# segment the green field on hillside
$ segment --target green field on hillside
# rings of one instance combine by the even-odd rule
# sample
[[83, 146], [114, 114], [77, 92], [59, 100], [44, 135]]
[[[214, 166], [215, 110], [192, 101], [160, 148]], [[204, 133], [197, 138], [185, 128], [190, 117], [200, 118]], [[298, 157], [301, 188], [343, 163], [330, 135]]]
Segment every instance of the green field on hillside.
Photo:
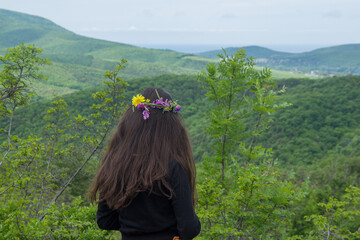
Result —
[[[200, 57], [192, 54], [188, 54], [167, 50], [161, 50], [136, 47], [131, 45], [89, 38], [77, 35], [46, 19], [39, 17], [21, 13], [0, 9], [0, 54], [3, 55], [8, 47], [13, 47], [23, 42], [26, 44], [32, 44], [43, 49], [42, 57], [50, 59], [53, 65], [44, 67], [41, 70], [44, 75], [48, 76], [48, 81], [44, 82], [34, 82], [34, 86], [39, 97], [36, 99], [46, 98], [50, 97], [54, 94], [60, 95], [74, 92], [81, 89], [91, 88], [96, 87], [101, 85], [103, 72], [112, 68], [123, 58], [128, 59], [128, 66], [124, 72], [123, 77], [128, 80], [136, 78], [156, 76], [166, 74], [183, 74], [194, 75], [203, 70], [205, 70], [208, 63], [217, 61], [210, 58]], [[288, 78], [301, 78], [308, 77], [304, 74], [287, 72], [275, 70], [272, 76], [277, 79]]]

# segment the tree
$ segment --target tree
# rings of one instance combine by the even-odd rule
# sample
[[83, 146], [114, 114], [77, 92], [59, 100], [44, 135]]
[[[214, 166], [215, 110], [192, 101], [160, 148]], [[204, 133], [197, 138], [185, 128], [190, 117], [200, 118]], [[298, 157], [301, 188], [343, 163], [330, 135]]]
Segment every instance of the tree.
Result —
[[32, 80], [36, 79], [41, 80], [47, 78], [38, 72], [40, 66], [46, 64], [50, 64], [50, 60], [43, 59], [38, 56], [42, 51], [40, 48], [36, 48], [35, 45], [31, 45], [25, 46], [22, 42], [20, 45], [14, 48], [9, 48], [4, 57], [0, 56], [0, 60], [4, 65], [4, 67], [0, 74], [0, 112], [2, 115], [7, 114], [13, 109], [9, 108], [9, 104], [12, 104], [12, 107], [15, 107], [27, 104], [29, 99], [32, 95], [29, 86]]
[[43, 80], [47, 78], [38, 72], [40, 66], [46, 64], [50, 64], [50, 60], [43, 59], [38, 56], [42, 51], [40, 48], [37, 48], [33, 45], [25, 46], [22, 42], [20, 45], [14, 48], [9, 48], [7, 53], [3, 56], [0, 56], [0, 60], [3, 64], [3, 69], [0, 73], [0, 116], [9, 119], [7, 129], [1, 129], [1, 132], [7, 133], [8, 142], [2, 146], [6, 149], [0, 162], [0, 166], [2, 165], [4, 160], [9, 152], [11, 147], [11, 135], [14, 113], [15, 109], [21, 106], [28, 104], [29, 98], [33, 95], [29, 86], [34, 79]]
[[199, 198], [198, 214], [202, 221], [203, 231], [199, 239], [264, 239], [283, 238], [286, 234], [291, 213], [291, 208], [295, 202], [303, 197], [305, 190], [293, 184], [288, 180], [281, 179], [274, 164], [271, 149], [266, 149], [256, 145], [256, 139], [268, 126], [265, 116], [289, 104], [285, 103], [279, 104], [274, 101], [285, 89], [277, 91], [269, 69], [255, 70], [253, 58], [247, 58], [244, 50], [238, 50], [234, 56], [228, 56], [224, 50], [224, 55], [218, 55], [220, 59], [220, 64], [209, 64], [206, 71], [199, 75], [200, 84], [207, 90], [206, 95], [210, 101], [214, 102], [215, 106], [208, 114], [209, 124], [208, 131], [215, 140], [213, 157], [205, 156], [199, 172], [199, 182], [198, 186]]
[[304, 235], [297, 235], [288, 239], [312, 239], [316, 240], [343, 239], [360, 239], [360, 212], [359, 208], [360, 202], [360, 188], [350, 186], [345, 190], [345, 194], [339, 199], [332, 197], [328, 199], [327, 203], [321, 202], [316, 205], [323, 211], [321, 213], [305, 216], [305, 220], [313, 224], [313, 229]]
[[[127, 85], [119, 76], [120, 71], [126, 67], [126, 60], [122, 59], [114, 70], [105, 72], [104, 89], [93, 94], [94, 102], [91, 108], [93, 112], [89, 117], [78, 115], [74, 117], [68, 113], [66, 103], [62, 97], [54, 98], [45, 118], [47, 123], [45, 127], [46, 135], [42, 137], [31, 135], [24, 139], [11, 134], [11, 127], [12, 117], [10, 117], [10, 128], [7, 132], [8, 140], [2, 145], [4, 153], [0, 170], [0, 223], [0, 239], [65, 239], [83, 239], [96, 238], [101, 239], [111, 236], [109, 232], [100, 231], [95, 224], [96, 206], [84, 204], [80, 197], [75, 198], [65, 191], [74, 183], [80, 172], [84, 173], [86, 167], [93, 168], [97, 161], [99, 152], [103, 145], [107, 135], [119, 118], [122, 110], [124, 90]], [[17, 106], [24, 105], [28, 103], [31, 96], [28, 92], [29, 80], [36, 78], [45, 78], [38, 73], [38, 64], [49, 62], [28, 53], [41, 52], [41, 50], [31, 46], [25, 47], [22, 43], [19, 48], [9, 49], [9, 53], [4, 58], [6, 63], [3, 76], [2, 101], [9, 101], [2, 104], [4, 115], [12, 115]], [[11, 103], [13, 107], [11, 114], [7, 107]]]

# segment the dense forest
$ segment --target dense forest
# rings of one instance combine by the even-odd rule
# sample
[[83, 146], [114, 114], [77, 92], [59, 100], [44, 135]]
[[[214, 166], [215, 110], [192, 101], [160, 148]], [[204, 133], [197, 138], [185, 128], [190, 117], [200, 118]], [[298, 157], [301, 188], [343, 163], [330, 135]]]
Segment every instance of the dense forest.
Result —
[[[358, 153], [356, 146], [356, 137], [359, 130], [360, 114], [359, 104], [360, 76], [344, 76], [312, 80], [308, 79], [291, 79], [276, 81], [278, 87], [287, 87], [286, 92], [280, 96], [282, 100], [291, 104], [288, 108], [275, 112], [268, 116], [271, 127], [258, 140], [268, 148], [272, 148], [279, 163], [284, 166], [296, 167], [314, 164], [320, 159], [327, 155], [333, 155], [336, 151], [344, 153], [344, 148], [354, 147], [351, 157]], [[199, 85], [196, 75], [161, 75], [154, 77], [132, 79], [127, 88], [124, 101], [129, 105], [131, 97], [144, 88], [154, 86], [164, 88], [173, 93], [174, 97], [187, 107], [183, 109], [182, 114], [192, 137], [194, 151], [197, 160], [201, 159], [201, 152], [205, 152], [212, 148], [206, 145], [211, 140], [205, 138], [203, 134], [207, 110], [212, 106], [210, 102], [206, 101], [205, 91]], [[40, 135], [44, 124], [45, 109], [51, 106], [51, 100], [35, 101], [15, 113], [13, 132], [22, 137], [28, 136], [32, 132]], [[68, 105], [69, 114], [80, 114], [88, 117], [93, 112], [88, 108], [95, 102], [90, 97], [97, 89], [89, 89], [62, 96]], [[199, 109], [198, 105], [205, 106]]]
[[2, 155], [0, 169], [1, 179], [0, 194], [1, 204], [0, 239], [120, 239], [119, 233], [98, 230], [95, 221], [96, 206], [90, 203], [85, 195], [109, 135], [121, 116], [123, 109], [129, 106], [131, 97], [149, 86], [162, 87], [172, 93], [182, 106], [182, 115], [190, 134], [197, 167], [198, 204], [196, 210], [202, 222], [202, 231], [198, 239], [359, 239], [360, 202], [359, 105], [360, 76], [349, 76], [320, 79], [298, 79], [274, 80], [269, 69], [258, 70], [254, 65], [254, 60], [247, 57], [243, 49], [230, 56], [220, 55], [220, 62], [208, 64], [207, 70], [194, 75], [166, 75], [134, 79], [125, 83], [121, 75], [129, 63], [124, 59], [104, 73], [103, 86], [94, 89], [90, 88], [50, 99], [37, 98], [31, 83], [35, 79], [46, 79], [40, 70], [42, 65], [47, 65], [51, 62], [41, 57], [41, 49], [22, 44], [16, 48], [12, 48], [0, 59], [2, 63], [1, 82], [1, 101]]
[[[149, 49], [79, 36], [43, 18], [0, 9], [0, 239], [121, 239], [120, 232], [100, 230], [96, 224], [96, 204], [89, 202], [87, 192], [110, 135], [120, 119], [124, 110], [130, 106], [132, 97], [147, 87], [159, 87], [169, 91], [182, 107], [180, 113], [189, 132], [197, 170], [197, 186], [198, 200], [196, 211], [201, 221], [202, 231], [196, 239], [293, 239], [360, 239], [360, 84], [358, 54], [359, 44], [320, 49], [304, 54], [290, 54], [254, 46], [243, 49], [233, 48], [194, 55], [165, 50]], [[310, 70], [327, 78], [307, 77]], [[291, 73], [277, 70], [296, 71]]]

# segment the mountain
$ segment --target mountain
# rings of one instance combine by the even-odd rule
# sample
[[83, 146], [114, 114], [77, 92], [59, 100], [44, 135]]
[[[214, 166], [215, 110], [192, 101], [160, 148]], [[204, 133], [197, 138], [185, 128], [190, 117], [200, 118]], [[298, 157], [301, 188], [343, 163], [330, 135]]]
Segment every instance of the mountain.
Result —
[[3, 48], [13, 47], [17, 45], [22, 42], [26, 43], [30, 43], [34, 42], [51, 35], [55, 35], [64, 36], [66, 35], [71, 36], [71, 32], [67, 31], [67, 30], [44, 18], [30, 15], [7, 10], [0, 9], [0, 47]]
[[[257, 46], [247, 46], [242, 48], [246, 50], [246, 54], [255, 58], [258, 59], [266, 58], [267, 59], [269, 58], [286, 57], [293, 55], [292, 53], [289, 53], [277, 51], [272, 50], [268, 48]], [[217, 58], [216, 54], [219, 54], [223, 53], [223, 50], [211, 50], [213, 51], [208, 51], [196, 54], [199, 56], [210, 58]], [[227, 54], [232, 55], [240, 48], [238, 47], [230, 47], [225, 49], [227, 53]]]
[[[113, 68], [120, 59], [124, 58], [128, 60], [128, 66], [123, 73], [122, 76], [126, 79], [155, 76], [163, 74], [194, 74], [205, 69], [208, 62], [216, 62], [217, 60], [197, 56], [192, 54], [188, 54], [167, 50], [150, 49], [137, 47], [131, 45], [90, 38], [78, 35], [44, 18], [27, 14], [6, 10], [0, 9], [0, 54], [4, 54], [7, 47], [13, 47], [23, 42], [26, 44], [33, 44], [43, 49], [42, 57], [50, 59], [53, 64], [42, 68], [43, 74], [49, 77], [48, 82], [33, 82], [39, 97], [50, 97], [54, 93], [62, 95], [77, 91], [82, 89], [100, 86], [102, 82], [104, 72]], [[274, 78], [305, 77], [303, 74], [296, 74], [285, 72], [274, 71]]]
[[[354, 74], [356, 75], [360, 73], [360, 44], [348, 44], [346, 45], [342, 45], [318, 49], [309, 52], [299, 53], [289, 53], [276, 51], [266, 48], [255, 46], [243, 47], [246, 51], [248, 56], [252, 56], [256, 58], [256, 61], [259, 66], [265, 66], [274, 69], [286, 71], [315, 72], [326, 75], [339, 73], [344, 74]], [[199, 56], [216, 58], [216, 54], [224, 52], [221, 50], [216, 50], [212, 51], [204, 52], [196, 54]], [[236, 48], [226, 48], [227, 54], [233, 54]]]
[[298, 66], [305, 69], [309, 69], [321, 71], [334, 72], [341, 72], [345, 73], [354, 74], [360, 73], [360, 44], [348, 44], [346, 45], [342, 45], [324, 48], [318, 49], [308, 52], [293, 55], [287, 58], [283, 59], [288, 61], [286, 64], [293, 67]]
[[128, 67], [124, 72], [123, 77], [128, 79], [136, 77], [155, 76], [161, 74], [194, 74], [200, 70], [204, 69], [210, 60], [193, 55], [186, 54], [168, 50], [161, 50], [141, 48], [126, 44], [94, 39], [81, 36], [69, 31], [46, 19], [39, 17], [21, 13], [0, 9], [0, 54], [5, 54], [6, 48], [15, 46], [23, 42], [26, 44], [33, 44], [43, 49], [42, 57], [50, 59], [53, 65], [42, 68], [43, 73], [50, 78], [48, 82], [35, 82], [35, 87], [43, 94], [50, 96], [54, 93], [61, 94], [70, 93], [82, 89], [101, 85], [104, 72], [111, 69], [123, 58], [128, 59]]

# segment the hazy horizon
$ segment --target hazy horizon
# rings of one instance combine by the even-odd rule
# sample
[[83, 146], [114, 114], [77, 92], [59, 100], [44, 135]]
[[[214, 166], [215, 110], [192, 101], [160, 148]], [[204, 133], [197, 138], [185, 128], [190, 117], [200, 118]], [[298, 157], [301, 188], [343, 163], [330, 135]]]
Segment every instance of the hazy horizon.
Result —
[[187, 0], [180, 1], [162, 0], [147, 1], [143, 0], [126, 1], [122, 0], [102, 0], [101, 2], [93, 0], [67, 0], [59, 1], [37, 0], [14, 0], [0, 3], [0, 8], [34, 15], [46, 18], [67, 29], [79, 35], [145, 47], [167, 48], [178, 51], [195, 52], [213, 50], [212, 47], [240, 47], [254, 45], [266, 47], [277, 51], [296, 52], [302, 52], [324, 47], [354, 43], [360, 43], [360, 32], [355, 29], [360, 21], [360, 0], [296, 0], [292, 1], [278, 0]]
[[276, 51], [292, 53], [300, 53], [312, 51], [320, 48], [324, 48], [329, 47], [336, 46], [338, 45], [315, 45], [317, 44], [311, 45], [271, 45], [243, 45], [239, 44], [239, 45], [234, 44], [230, 45], [210, 44], [205, 44], [201, 45], [197, 44], [153, 44], [143, 43], [145, 44], [134, 44], [135, 46], [148, 48], [173, 50], [175, 51], [187, 53], [198, 53], [226, 48], [233, 47], [237, 47], [241, 48], [242, 47], [255, 46], [264, 47]]

